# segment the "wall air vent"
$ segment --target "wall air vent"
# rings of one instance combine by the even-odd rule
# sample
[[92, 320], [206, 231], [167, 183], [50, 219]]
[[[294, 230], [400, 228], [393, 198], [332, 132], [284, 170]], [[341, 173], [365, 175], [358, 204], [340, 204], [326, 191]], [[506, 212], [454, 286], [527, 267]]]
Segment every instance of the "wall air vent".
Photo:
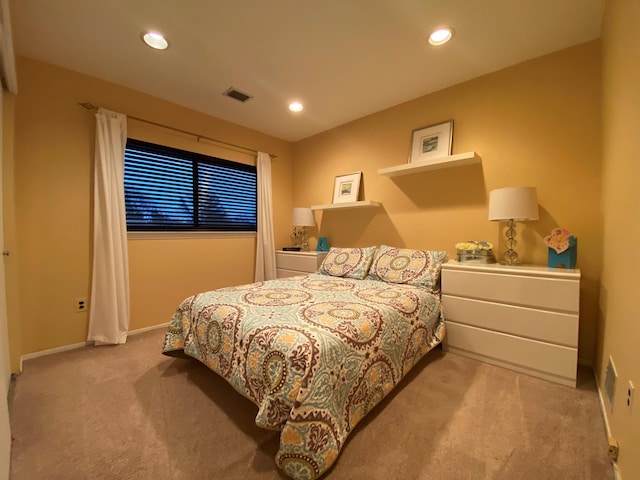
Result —
[[617, 378], [617, 373], [611, 357], [610, 357], [606, 368], [605, 377], [605, 394], [609, 402], [610, 411], [613, 412], [614, 399], [615, 395], [615, 389]]
[[252, 96], [242, 92], [232, 87], [228, 88], [223, 94], [224, 95], [244, 103], [250, 99], [252, 98]]

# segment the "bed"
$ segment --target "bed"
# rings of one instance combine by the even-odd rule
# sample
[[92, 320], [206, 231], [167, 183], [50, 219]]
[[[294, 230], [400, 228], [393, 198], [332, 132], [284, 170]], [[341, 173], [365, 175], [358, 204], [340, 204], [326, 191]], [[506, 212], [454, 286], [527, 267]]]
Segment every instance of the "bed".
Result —
[[165, 336], [163, 354], [193, 357], [224, 378], [240, 393], [259, 407], [255, 421], [259, 427], [282, 431], [275, 464], [288, 476], [295, 479], [314, 479], [326, 472], [336, 460], [347, 437], [362, 418], [391, 391], [421, 357], [443, 340], [444, 327], [439, 290], [440, 266], [447, 253], [424, 250], [400, 249], [384, 245], [380, 247], [331, 249], [317, 273], [250, 284], [200, 293], [183, 300], [173, 316]]

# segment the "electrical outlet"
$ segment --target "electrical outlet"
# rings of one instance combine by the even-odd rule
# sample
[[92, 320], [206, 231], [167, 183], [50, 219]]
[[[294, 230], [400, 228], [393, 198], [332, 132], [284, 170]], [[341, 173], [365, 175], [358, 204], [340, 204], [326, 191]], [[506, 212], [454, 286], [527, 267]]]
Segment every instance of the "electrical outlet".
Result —
[[635, 393], [635, 387], [632, 381], [628, 382], [627, 390], [627, 394], [626, 403], [627, 407], [631, 410]]
[[75, 311], [76, 313], [80, 313], [84, 312], [88, 310], [88, 305], [87, 298], [85, 297], [75, 298]]

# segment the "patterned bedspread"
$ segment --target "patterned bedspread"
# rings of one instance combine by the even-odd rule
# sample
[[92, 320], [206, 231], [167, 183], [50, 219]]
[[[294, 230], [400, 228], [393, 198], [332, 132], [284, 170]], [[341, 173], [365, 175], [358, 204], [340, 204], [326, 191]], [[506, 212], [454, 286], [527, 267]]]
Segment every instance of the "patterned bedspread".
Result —
[[281, 430], [280, 446], [275, 462], [287, 475], [295, 479], [313, 479], [323, 474], [335, 461], [346, 439], [357, 423], [386, 396], [423, 355], [443, 340], [444, 332], [439, 296], [422, 287], [376, 281], [341, 278], [320, 274], [311, 274], [200, 293], [185, 300], [172, 317], [163, 348], [165, 354], [181, 350], [198, 360], [223, 377], [240, 393], [254, 402], [259, 408], [255, 421], [259, 427]]

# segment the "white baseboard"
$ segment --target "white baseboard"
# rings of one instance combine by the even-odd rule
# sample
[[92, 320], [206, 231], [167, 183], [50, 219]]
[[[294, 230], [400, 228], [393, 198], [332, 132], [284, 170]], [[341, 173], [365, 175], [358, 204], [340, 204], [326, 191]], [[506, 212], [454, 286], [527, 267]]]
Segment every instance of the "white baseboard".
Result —
[[[611, 431], [606, 408], [606, 404], [602, 390], [600, 384], [597, 373], [594, 368], [594, 377], [596, 382], [597, 392], [598, 394], [601, 412], [602, 417], [605, 427], [607, 438], [611, 436]], [[613, 461], [611, 463], [613, 469], [614, 475], [614, 480], [622, 480], [622, 477], [618, 468], [617, 462]]]
[[152, 326], [142, 328], [134, 330], [128, 332], [128, 335], [134, 335], [144, 333], [150, 331], [168, 327], [169, 323], [170, 322], [166, 322], [164, 323]]
[[620, 473], [616, 462], [612, 462], [614, 473], [614, 479], [617, 480], [622, 480], [622, 477]]
[[[89, 341], [82, 342], [35, 352], [27, 354], [21, 356], [19, 368], [20, 374], [23, 370], [23, 361], [40, 357], [63, 352], [80, 348], [91, 345], [95, 342]], [[167, 327], [168, 322], [153, 326], [132, 330], [128, 332], [128, 336], [130, 336], [158, 329]]]

